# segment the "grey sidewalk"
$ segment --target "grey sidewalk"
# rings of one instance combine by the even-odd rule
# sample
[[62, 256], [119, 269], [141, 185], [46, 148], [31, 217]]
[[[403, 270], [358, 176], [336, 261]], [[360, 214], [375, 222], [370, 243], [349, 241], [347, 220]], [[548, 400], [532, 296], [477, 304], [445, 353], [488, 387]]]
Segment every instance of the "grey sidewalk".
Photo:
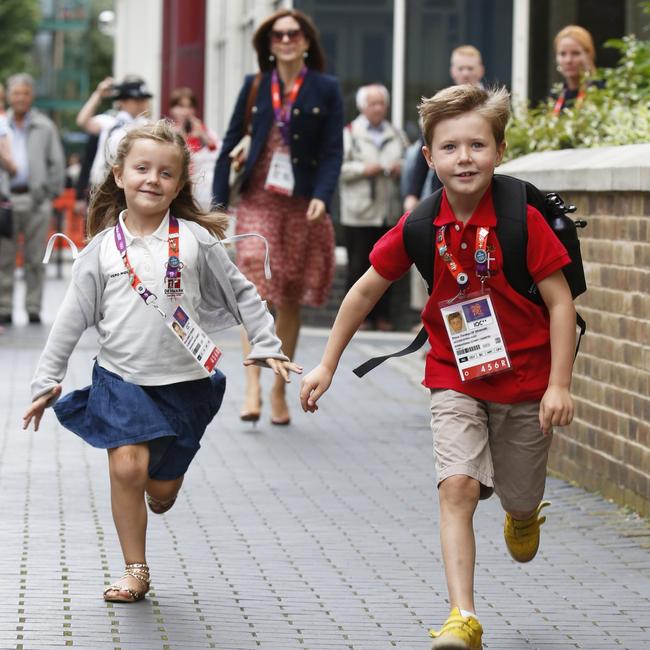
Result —
[[[49, 411], [38, 433], [23, 433], [19, 425], [28, 401], [28, 384], [48, 328], [18, 326], [0, 337], [0, 639], [0, 649], [46, 649], [70, 646], [87, 649], [233, 649], [427, 649], [427, 628], [440, 625], [448, 613], [438, 541], [438, 519], [425, 391], [414, 380], [422, 361], [415, 357], [380, 368], [360, 382], [349, 369], [379, 349], [398, 349], [397, 337], [360, 336], [345, 355], [340, 371], [318, 414], [307, 416], [294, 407], [291, 427], [271, 427], [267, 408], [257, 429], [237, 419], [243, 382], [237, 332], [229, 332], [221, 341], [229, 389], [221, 411], [209, 429], [175, 507], [166, 516], [150, 518], [148, 555], [154, 589], [144, 602], [129, 606], [105, 604], [100, 597], [104, 585], [121, 574], [121, 557], [110, 514], [106, 453], [89, 447], [60, 427]], [[552, 478], [546, 494], [551, 501], [538, 558], [528, 566], [511, 562], [502, 540], [502, 513], [495, 498], [481, 504], [477, 517], [477, 606], [485, 631], [486, 649], [650, 649], [650, 526], [604, 500]], [[64, 390], [88, 384], [95, 345], [93, 333], [87, 333], [72, 358]], [[321, 332], [304, 333], [297, 360], [310, 369], [318, 359], [326, 339]], [[46, 322], [53, 318], [64, 284], [52, 279], [47, 286]], [[290, 390], [297, 404], [298, 380]]]

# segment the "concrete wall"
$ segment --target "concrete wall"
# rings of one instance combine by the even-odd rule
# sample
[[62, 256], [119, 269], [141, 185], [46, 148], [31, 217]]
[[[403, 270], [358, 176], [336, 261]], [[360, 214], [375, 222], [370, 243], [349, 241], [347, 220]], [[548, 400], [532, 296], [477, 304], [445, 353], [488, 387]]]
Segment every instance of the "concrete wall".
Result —
[[576, 416], [572, 425], [556, 431], [550, 462], [551, 470], [590, 489], [595, 490], [645, 515], [650, 515], [650, 192], [642, 190], [650, 187], [650, 145], [635, 145], [630, 147], [552, 152], [528, 156], [502, 166], [499, 171], [526, 178], [546, 190], [559, 190], [564, 198], [578, 207], [576, 216], [587, 219], [588, 227], [579, 234], [589, 290], [577, 300], [577, 307], [587, 322], [588, 329], [575, 364], [572, 392], [576, 401]]
[[154, 118], [160, 117], [162, 34], [163, 9], [161, 0], [116, 0], [115, 5], [116, 20], [115, 31], [114, 64], [113, 75], [119, 83], [126, 74], [137, 74], [145, 80], [154, 96], [151, 102], [151, 111]]

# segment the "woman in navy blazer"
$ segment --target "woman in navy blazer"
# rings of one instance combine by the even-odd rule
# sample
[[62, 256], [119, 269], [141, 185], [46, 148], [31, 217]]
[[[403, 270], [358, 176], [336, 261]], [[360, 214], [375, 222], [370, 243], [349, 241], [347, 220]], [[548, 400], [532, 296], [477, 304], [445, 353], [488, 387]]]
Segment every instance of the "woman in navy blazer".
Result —
[[[301, 305], [319, 306], [326, 301], [334, 274], [334, 233], [327, 209], [338, 180], [343, 154], [343, 113], [340, 89], [336, 78], [323, 74], [324, 58], [316, 28], [308, 17], [296, 10], [284, 9], [274, 13], [259, 26], [253, 38], [260, 68], [258, 89], [251, 113], [251, 145], [244, 167], [240, 202], [237, 207], [237, 233], [257, 232], [269, 241], [272, 280], [264, 278], [261, 261], [263, 243], [255, 237], [238, 243], [236, 264], [256, 285], [262, 297], [270, 303], [276, 312], [277, 332], [282, 341], [284, 353], [293, 358], [299, 334]], [[216, 163], [213, 184], [213, 204], [229, 208], [230, 154], [243, 137], [246, 107], [256, 75], [247, 75], [241, 89]], [[247, 388], [241, 419], [254, 422], [260, 418], [261, 398], [259, 368], [247, 367]], [[275, 381], [271, 394], [271, 423], [289, 425], [290, 417], [282, 382]], [[285, 175], [292, 179], [293, 187], [281, 195], [269, 172], [277, 154], [283, 156]], [[245, 354], [249, 341], [243, 341]]]

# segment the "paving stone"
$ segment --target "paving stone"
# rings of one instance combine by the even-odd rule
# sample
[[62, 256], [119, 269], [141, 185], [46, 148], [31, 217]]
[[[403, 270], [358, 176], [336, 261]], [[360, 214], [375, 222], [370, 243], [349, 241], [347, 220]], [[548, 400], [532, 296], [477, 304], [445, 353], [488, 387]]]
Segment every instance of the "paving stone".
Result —
[[[209, 428], [175, 507], [166, 515], [149, 519], [148, 552], [154, 588], [145, 601], [131, 606], [104, 603], [100, 592], [121, 573], [122, 561], [110, 512], [106, 455], [60, 427], [51, 412], [46, 413], [38, 433], [21, 431], [21, 417], [28, 404], [29, 381], [48, 332], [45, 327], [15, 326], [0, 337], [0, 409], [0, 579], [5, 597], [0, 602], [0, 648], [21, 650], [71, 647], [92, 650], [292, 649], [335, 650], [429, 649], [428, 628], [439, 626], [447, 616], [446, 589], [438, 542], [438, 519], [426, 392], [419, 384], [423, 367], [419, 355], [386, 364], [360, 382], [349, 369], [369, 356], [398, 349], [404, 343], [400, 335], [360, 335], [346, 353], [334, 383], [316, 416], [301, 414], [296, 407], [299, 380], [289, 386], [293, 420], [288, 428], [271, 427], [266, 410], [257, 428], [238, 421], [243, 380], [237, 331], [218, 335], [229, 387], [220, 413]], [[551, 478], [546, 493], [551, 502], [539, 557], [528, 566], [512, 563], [502, 541], [503, 514], [496, 499], [481, 503], [477, 513], [477, 603], [487, 650], [647, 648], [650, 632], [644, 616], [650, 604], [650, 525], [599, 497]], [[64, 391], [89, 383], [97, 335], [87, 331], [71, 359]], [[308, 369], [318, 362], [326, 332], [304, 330], [296, 358]], [[44, 320], [51, 323], [66, 282], [48, 279]], [[271, 378], [267, 372], [263, 378], [266, 397]]]

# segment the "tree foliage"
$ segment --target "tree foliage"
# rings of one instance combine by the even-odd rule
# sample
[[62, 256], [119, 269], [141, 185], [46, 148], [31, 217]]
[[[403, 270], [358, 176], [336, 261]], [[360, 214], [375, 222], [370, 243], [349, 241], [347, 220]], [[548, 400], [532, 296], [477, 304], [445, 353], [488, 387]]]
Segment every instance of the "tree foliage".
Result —
[[33, 39], [40, 19], [40, 5], [38, 0], [0, 0], [0, 79], [4, 82], [9, 75], [20, 72], [33, 72], [33, 64], [31, 58]]

